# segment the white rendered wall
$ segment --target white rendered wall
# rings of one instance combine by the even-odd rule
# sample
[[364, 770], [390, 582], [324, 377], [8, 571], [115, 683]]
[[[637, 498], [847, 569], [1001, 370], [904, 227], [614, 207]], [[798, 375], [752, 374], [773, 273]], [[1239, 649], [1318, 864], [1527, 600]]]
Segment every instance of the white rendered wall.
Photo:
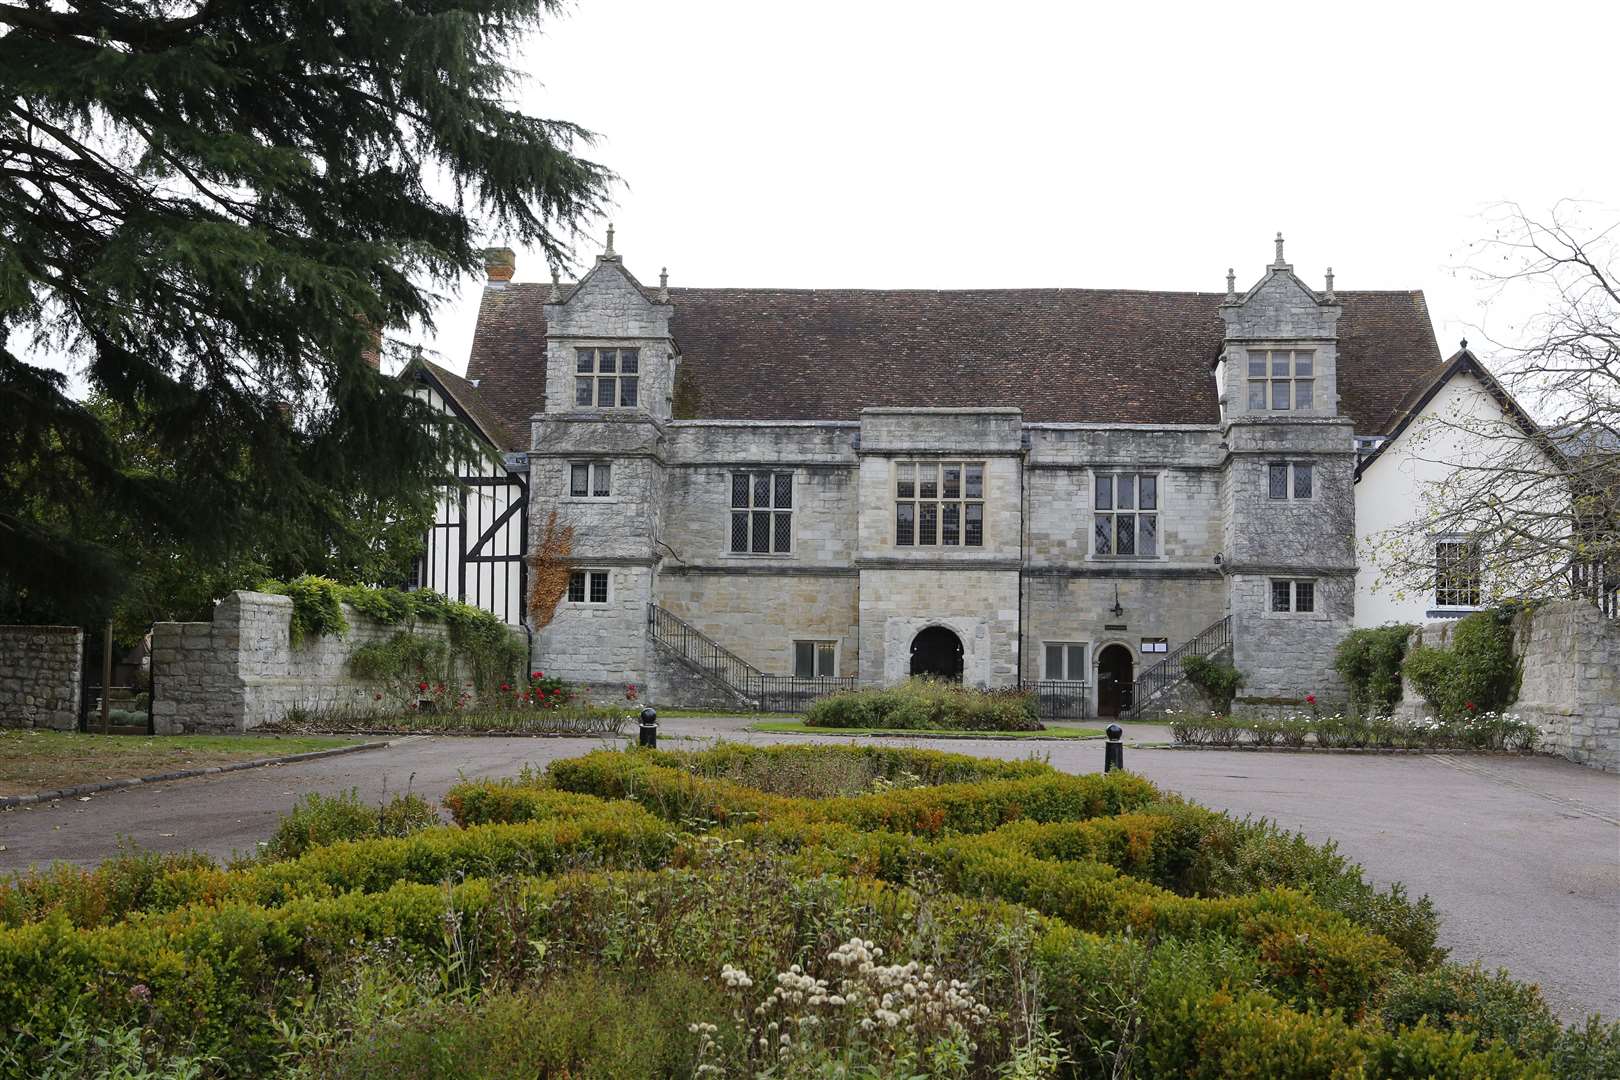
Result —
[[[1386, 445], [1379, 457], [1367, 466], [1355, 487], [1355, 515], [1358, 564], [1354, 622], [1357, 627], [1373, 627], [1393, 622], [1419, 624], [1438, 617], [1432, 580], [1426, 588], [1406, 587], [1383, 581], [1370, 556], [1374, 547], [1389, 544], [1389, 536], [1422, 519], [1423, 492], [1431, 485], [1443, 483], [1463, 463], [1476, 463], [1501, 454], [1503, 443], [1464, 428], [1468, 425], [1507, 425], [1513, 422], [1475, 376], [1463, 371], [1449, 380], [1394, 442]], [[1460, 613], [1469, 609], [1444, 609]], [[1415, 546], [1421, 538], [1407, 541]]]

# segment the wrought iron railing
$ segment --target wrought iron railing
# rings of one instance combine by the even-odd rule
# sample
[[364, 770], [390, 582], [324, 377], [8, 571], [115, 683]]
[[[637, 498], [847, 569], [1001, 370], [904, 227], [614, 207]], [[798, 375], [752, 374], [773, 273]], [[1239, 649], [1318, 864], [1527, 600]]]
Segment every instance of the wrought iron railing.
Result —
[[1590, 600], [1596, 605], [1602, 614], [1609, 618], [1620, 618], [1620, 565], [1600, 560], [1574, 563], [1570, 568], [1572, 590], [1575, 597]]
[[1166, 656], [1162, 661], [1143, 672], [1133, 683], [1129, 700], [1122, 703], [1122, 714], [1145, 706], [1160, 694], [1181, 681], [1184, 676], [1183, 661], [1190, 656], [1207, 656], [1232, 645], [1232, 618], [1228, 615], [1201, 631], [1191, 639]]
[[805, 678], [790, 676], [761, 675], [757, 677], [754, 684], [757, 688], [756, 698], [762, 710], [778, 712], [800, 712], [816, 701], [831, 694], [856, 689], [857, 680], [853, 677], [827, 677]]
[[1083, 681], [1040, 680], [1024, 682], [1020, 688], [1036, 697], [1040, 717], [1044, 720], [1081, 719], [1090, 717], [1089, 684]]
[[765, 674], [683, 620], [657, 605], [649, 605], [649, 632], [654, 640], [671, 649], [700, 669], [753, 702], [764, 711], [799, 712], [813, 701], [830, 694], [855, 688], [857, 679], [833, 677], [806, 678]]
[[746, 693], [746, 688], [764, 674], [683, 620], [655, 604], [649, 606], [649, 631], [655, 640], [670, 648], [701, 669], [712, 674], [734, 688]]

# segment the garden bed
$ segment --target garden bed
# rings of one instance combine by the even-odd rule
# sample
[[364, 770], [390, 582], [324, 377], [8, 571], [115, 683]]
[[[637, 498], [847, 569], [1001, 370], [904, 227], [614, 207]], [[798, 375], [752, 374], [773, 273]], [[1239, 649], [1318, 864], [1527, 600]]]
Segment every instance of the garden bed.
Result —
[[461, 708], [438, 711], [376, 712], [357, 710], [295, 711], [267, 730], [295, 733], [313, 732], [376, 735], [434, 734], [439, 735], [526, 735], [596, 737], [619, 737], [635, 722], [635, 716], [624, 709], [575, 705], [552, 709], [528, 708]]
[[948, 683], [916, 678], [894, 686], [841, 692], [820, 699], [806, 708], [802, 722], [808, 727], [895, 731], [956, 731], [1037, 732], [1043, 729], [1034, 695], [1015, 691], [970, 689]]
[[813, 726], [804, 721], [771, 720], [755, 722], [749, 730], [761, 733], [782, 733], [816, 735], [828, 737], [849, 736], [878, 736], [951, 739], [1031, 739], [1035, 740], [1100, 738], [1104, 734], [1102, 729], [1052, 724], [1044, 724], [1042, 729], [1029, 731], [938, 729], [866, 728]]
[[998, 761], [889, 746], [722, 746], [702, 752], [602, 751], [503, 782], [464, 782], [445, 799], [456, 825], [437, 825], [420, 801], [370, 809], [350, 800], [308, 800], [278, 833], [270, 856], [224, 868], [198, 856], [131, 855], [91, 870], [62, 866], [0, 886], [0, 1025], [14, 1034], [0, 1056], [0, 1076], [100, 1073], [133, 1061], [120, 1075], [282, 1075], [398, 1078], [431, 1075], [1097, 1077], [1610, 1077], [1620, 1069], [1620, 1026], [1560, 1027], [1533, 988], [1443, 961], [1429, 903], [1375, 887], [1330, 847], [1179, 801], [1134, 774], [1068, 776], [1039, 761]]
[[1304, 710], [1266, 716], [1247, 716], [1240, 713], [1229, 716], [1168, 711], [1162, 721], [1169, 726], [1175, 745], [1224, 749], [1243, 748], [1303, 750], [1314, 749], [1393, 751], [1466, 751], [1525, 752], [1534, 750], [1541, 735], [1536, 727], [1514, 714], [1497, 711], [1471, 713], [1452, 719], [1402, 719], [1387, 715], [1361, 717]]

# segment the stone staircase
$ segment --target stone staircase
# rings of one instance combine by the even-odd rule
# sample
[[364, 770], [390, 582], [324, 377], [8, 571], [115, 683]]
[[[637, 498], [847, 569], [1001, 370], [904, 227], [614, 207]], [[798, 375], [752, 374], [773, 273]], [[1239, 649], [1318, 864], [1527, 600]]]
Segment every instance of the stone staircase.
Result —
[[1232, 651], [1232, 617], [1228, 615], [1204, 629], [1157, 664], [1141, 673], [1133, 683], [1131, 706], [1122, 712], [1123, 716], [1141, 720], [1154, 707], [1168, 703], [1172, 693], [1185, 683], [1186, 676], [1182, 661], [1191, 656], [1217, 657]]
[[768, 674], [751, 665], [685, 621], [653, 603], [648, 612], [648, 632], [660, 660], [668, 660], [665, 691], [697, 707], [721, 706], [783, 712], [799, 711], [818, 698], [842, 690], [855, 689], [856, 678], [804, 678]]

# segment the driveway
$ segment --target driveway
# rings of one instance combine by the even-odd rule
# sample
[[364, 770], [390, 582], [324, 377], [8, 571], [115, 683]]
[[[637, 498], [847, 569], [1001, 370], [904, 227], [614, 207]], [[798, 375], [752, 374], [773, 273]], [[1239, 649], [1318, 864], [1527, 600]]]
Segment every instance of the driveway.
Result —
[[[1516, 977], [1540, 984], [1550, 1003], [1569, 1020], [1594, 1012], [1620, 1019], [1620, 778], [1556, 759], [1437, 755], [1342, 755], [1129, 748], [1125, 764], [1167, 789], [1239, 816], [1263, 816], [1320, 842], [1333, 840], [1379, 884], [1401, 881], [1412, 894], [1429, 894], [1444, 917], [1440, 938], [1455, 960], [1508, 968]], [[436, 801], [459, 779], [513, 775], [524, 765], [575, 756], [605, 744], [599, 739], [422, 737], [403, 739], [384, 750], [131, 789], [0, 813], [0, 873], [58, 859], [90, 865], [116, 852], [120, 836], [155, 851], [198, 849], [220, 858], [255, 849], [295, 799], [310, 791], [333, 793], [353, 788], [370, 801], [410, 789]], [[1103, 753], [1100, 741], [1020, 743], [972, 740], [905, 740], [905, 744], [997, 757], [1047, 756], [1054, 766], [1072, 772], [1100, 771]], [[668, 719], [661, 725], [664, 745], [697, 746], [719, 737], [753, 742], [822, 741], [816, 737], [751, 735], [742, 719]], [[1137, 728], [1126, 736], [1158, 737], [1159, 731]]]

